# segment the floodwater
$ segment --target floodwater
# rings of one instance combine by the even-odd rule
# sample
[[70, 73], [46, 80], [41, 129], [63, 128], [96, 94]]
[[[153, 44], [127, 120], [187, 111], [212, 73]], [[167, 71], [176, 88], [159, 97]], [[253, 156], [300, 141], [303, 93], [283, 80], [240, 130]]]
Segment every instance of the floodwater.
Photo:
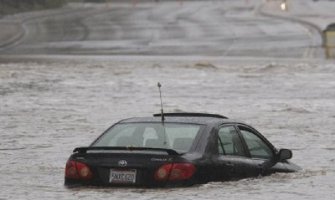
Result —
[[[335, 198], [335, 93], [335, 63], [320, 61], [279, 60], [275, 62], [268, 59], [250, 60], [198, 58], [194, 59], [151, 58], [94, 59], [80, 58], [52, 60], [29, 60], [3, 62], [0, 66], [0, 194], [0, 199], [162, 199], [297, 199], [327, 199], [331, 200]], [[259, 130], [277, 147], [293, 149], [294, 156], [292, 161], [304, 168], [300, 172], [289, 174], [278, 174], [229, 182], [217, 182], [185, 188], [159, 189], [115, 188], [86, 188], [68, 189], [63, 186], [64, 166], [74, 147], [87, 145], [111, 124], [123, 118], [137, 116], [148, 116], [160, 111], [157, 83], [159, 80], [162, 84], [164, 108], [168, 112], [177, 111], [218, 113], [248, 122]]]

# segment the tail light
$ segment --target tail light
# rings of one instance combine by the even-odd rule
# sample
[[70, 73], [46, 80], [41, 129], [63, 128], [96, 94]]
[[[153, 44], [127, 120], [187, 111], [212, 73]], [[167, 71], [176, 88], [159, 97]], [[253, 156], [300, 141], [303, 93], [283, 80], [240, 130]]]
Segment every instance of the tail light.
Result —
[[89, 167], [85, 164], [77, 161], [69, 160], [68, 161], [66, 164], [65, 172], [65, 176], [66, 178], [77, 179], [88, 180], [92, 178], [93, 176], [93, 175]]
[[174, 163], [170, 164], [166, 164], [161, 166], [155, 173], [154, 177], [156, 181], [164, 181], [168, 180], [171, 181], [186, 180], [192, 177], [196, 169], [194, 165], [190, 163]]

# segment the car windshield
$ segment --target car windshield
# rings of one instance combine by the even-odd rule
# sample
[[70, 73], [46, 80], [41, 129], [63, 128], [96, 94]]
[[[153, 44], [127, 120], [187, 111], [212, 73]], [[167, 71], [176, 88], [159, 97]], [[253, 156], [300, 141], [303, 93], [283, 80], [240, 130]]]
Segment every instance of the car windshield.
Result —
[[114, 126], [105, 132], [92, 146], [99, 147], [101, 146], [106, 147], [125, 147], [123, 146], [132, 147], [161, 148], [172, 149], [180, 153], [184, 153], [189, 151], [192, 145], [195, 138], [200, 131], [201, 125], [192, 124], [174, 123], [165, 123], [164, 125], [161, 123], [125, 123], [123, 124], [118, 124]]

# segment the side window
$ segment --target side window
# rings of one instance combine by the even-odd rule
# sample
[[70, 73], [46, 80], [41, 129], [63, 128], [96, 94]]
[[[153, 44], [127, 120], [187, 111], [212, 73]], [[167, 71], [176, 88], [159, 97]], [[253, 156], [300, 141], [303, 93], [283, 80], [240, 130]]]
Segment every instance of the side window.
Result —
[[218, 144], [219, 154], [229, 155], [246, 156], [245, 154], [241, 140], [234, 126], [224, 126], [219, 129], [218, 136]]
[[263, 140], [250, 130], [244, 127], [240, 127], [239, 125], [239, 128], [244, 139], [247, 145], [247, 146], [252, 158], [260, 158], [269, 159], [273, 157], [273, 153], [271, 149]]

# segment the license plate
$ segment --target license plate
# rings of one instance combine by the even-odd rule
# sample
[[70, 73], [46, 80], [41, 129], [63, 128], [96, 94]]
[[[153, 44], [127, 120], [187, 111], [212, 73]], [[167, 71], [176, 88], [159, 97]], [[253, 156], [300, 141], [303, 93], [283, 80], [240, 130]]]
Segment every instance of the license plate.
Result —
[[136, 181], [136, 171], [135, 169], [129, 170], [123, 170], [115, 169], [111, 169], [110, 172], [109, 182], [112, 183], [135, 183]]

